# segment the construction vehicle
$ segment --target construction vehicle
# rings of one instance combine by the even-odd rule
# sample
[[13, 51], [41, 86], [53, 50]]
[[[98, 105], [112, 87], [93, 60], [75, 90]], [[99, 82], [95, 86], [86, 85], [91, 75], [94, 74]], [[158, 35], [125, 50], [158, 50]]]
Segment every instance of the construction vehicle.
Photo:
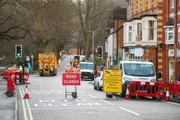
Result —
[[51, 52], [47, 53], [39, 53], [38, 56], [38, 66], [39, 74], [40, 76], [49, 75], [55, 76], [57, 73], [57, 58], [55, 54]]

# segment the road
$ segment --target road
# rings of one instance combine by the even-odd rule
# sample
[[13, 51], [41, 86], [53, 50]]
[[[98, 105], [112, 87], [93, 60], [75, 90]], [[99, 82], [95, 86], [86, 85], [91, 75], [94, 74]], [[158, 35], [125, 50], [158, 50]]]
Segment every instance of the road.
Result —
[[[18, 86], [18, 119], [21, 120], [180, 120], [180, 104], [170, 102], [166, 102], [162, 100], [142, 99], [132, 99], [128, 100], [120, 98], [118, 99], [115, 97], [111, 99], [106, 97], [105, 93], [101, 91], [94, 90], [93, 81], [81, 81], [81, 86], [78, 86], [77, 90], [78, 94], [76, 99], [69, 95], [65, 99], [65, 89], [62, 85], [61, 78], [61, 74], [69, 60], [69, 56], [63, 60], [59, 69], [57, 76], [49, 77], [51, 76], [41, 77], [37, 74], [31, 75], [29, 79], [30, 83], [28, 86], [28, 91], [31, 99], [23, 99], [25, 91], [25, 86]], [[74, 91], [74, 87], [67, 87], [69, 92]]]

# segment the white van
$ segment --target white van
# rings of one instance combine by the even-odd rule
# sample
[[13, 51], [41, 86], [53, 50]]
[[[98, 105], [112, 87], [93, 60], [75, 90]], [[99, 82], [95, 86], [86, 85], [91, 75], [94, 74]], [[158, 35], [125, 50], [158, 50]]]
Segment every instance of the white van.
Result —
[[80, 66], [81, 78], [85, 79], [89, 79], [94, 80], [94, 63], [92, 62], [80, 62]]
[[152, 82], [156, 82], [157, 80], [156, 74], [153, 63], [152, 62], [136, 61], [120, 61], [119, 68], [121, 71], [122, 69], [122, 97], [124, 97], [126, 92], [127, 85], [132, 81], [142, 81], [147, 82], [145, 81]]

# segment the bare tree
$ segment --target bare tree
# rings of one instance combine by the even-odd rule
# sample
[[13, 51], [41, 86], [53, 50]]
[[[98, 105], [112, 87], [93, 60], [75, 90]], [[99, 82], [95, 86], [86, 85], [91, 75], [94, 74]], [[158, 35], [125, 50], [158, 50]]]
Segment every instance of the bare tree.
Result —
[[104, 42], [106, 35], [107, 24], [109, 19], [109, 15], [113, 14], [112, 13], [112, 10], [115, 5], [120, 4], [120, 6], [125, 7], [125, 0], [82, 0], [72, 0], [72, 2], [75, 8], [77, 16], [78, 16], [81, 28], [80, 30], [83, 36], [84, 44], [84, 49], [86, 57], [89, 57], [92, 52], [93, 54], [94, 50], [92, 50], [92, 45], [93, 39], [92, 32], [96, 33], [95, 34], [95, 43], [97, 44], [104, 43]]

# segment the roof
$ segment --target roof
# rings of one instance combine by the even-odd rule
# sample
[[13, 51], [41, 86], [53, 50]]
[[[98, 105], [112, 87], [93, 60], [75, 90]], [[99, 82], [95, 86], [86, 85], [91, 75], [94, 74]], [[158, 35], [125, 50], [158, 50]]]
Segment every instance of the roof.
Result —
[[153, 63], [152, 62], [144, 61], [130, 61], [126, 60], [128, 61], [124, 60], [126, 61], [120, 61], [120, 63], [134, 63], [147, 64], [152, 64], [153, 66]]
[[93, 62], [80, 62], [80, 64], [93, 64]]

